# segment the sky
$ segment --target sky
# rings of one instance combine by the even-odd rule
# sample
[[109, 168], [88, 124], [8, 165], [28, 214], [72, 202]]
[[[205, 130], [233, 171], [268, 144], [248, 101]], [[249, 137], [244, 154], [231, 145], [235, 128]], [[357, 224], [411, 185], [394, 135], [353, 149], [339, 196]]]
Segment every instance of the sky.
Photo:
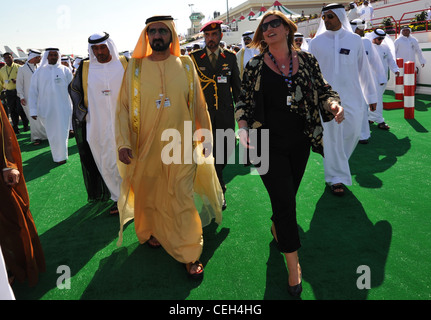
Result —
[[4, 45], [8, 46], [17, 53], [16, 46], [20, 47], [25, 51], [30, 48], [36, 48], [43, 49], [49, 47], [58, 47], [62, 54], [87, 55], [88, 49], [87, 39], [91, 34], [104, 31], [110, 34], [119, 51], [133, 50], [144, 27], [146, 19], [154, 15], [170, 15], [174, 17], [178, 33], [184, 34], [191, 25], [189, 17], [192, 12], [202, 12], [206, 17], [203, 21], [210, 21], [215, 10], [222, 14], [226, 12], [227, 6], [233, 8], [241, 4], [244, 0], [211, 1], [183, 0], [82, 0], [65, 1], [59, 0], [44, 0], [40, 1], [20, 0], [9, 10], [2, 10], [2, 29], [0, 33], [0, 50], [4, 52]]

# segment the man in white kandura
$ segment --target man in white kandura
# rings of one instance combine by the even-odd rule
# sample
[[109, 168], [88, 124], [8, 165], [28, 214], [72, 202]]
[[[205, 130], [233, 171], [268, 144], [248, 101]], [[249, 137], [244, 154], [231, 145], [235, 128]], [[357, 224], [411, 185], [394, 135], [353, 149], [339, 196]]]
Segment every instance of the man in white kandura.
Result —
[[240, 78], [242, 79], [243, 72], [245, 67], [249, 60], [260, 53], [258, 49], [249, 48], [248, 46], [251, 42], [254, 36], [255, 31], [247, 31], [242, 34], [242, 37], [241, 48], [236, 54], [236, 55], [240, 72]]
[[418, 41], [415, 37], [411, 35], [411, 27], [407, 26], [402, 27], [402, 28], [398, 38], [394, 41], [396, 56], [396, 58], [401, 58], [405, 61], [403, 62], [412, 61], [416, 63], [416, 57], [418, 58], [419, 62], [423, 68], [426, 63], [426, 59], [425, 59], [421, 49]]
[[60, 165], [65, 164], [68, 158], [68, 145], [69, 131], [72, 113], [72, 106], [68, 91], [68, 86], [71, 81], [73, 76], [71, 70], [61, 64], [61, 56], [58, 48], [48, 48], [44, 53], [40, 68], [38, 68], [32, 77], [29, 93], [29, 102], [30, 116], [36, 119], [40, 117], [45, 127], [52, 153], [53, 161]]
[[17, 93], [21, 101], [21, 104], [30, 122], [31, 137], [31, 141], [36, 145], [40, 145], [41, 141], [47, 139], [46, 131], [41, 119], [33, 119], [30, 115], [29, 105], [28, 104], [31, 79], [34, 73], [40, 65], [41, 57], [41, 52], [36, 50], [30, 50], [26, 63], [22, 67], [18, 69], [17, 81], [16, 85], [17, 89]]
[[300, 50], [308, 52], [308, 48], [309, 49], [307, 41], [305, 39], [303, 34], [298, 32], [297, 31], [294, 35], [294, 40], [297, 47], [301, 49]]
[[377, 99], [376, 89], [373, 82], [369, 64], [367, 59], [362, 41], [359, 35], [353, 33], [343, 5], [339, 4], [331, 4], [322, 8], [322, 20], [315, 37], [310, 43], [309, 50], [317, 59], [324, 77], [335, 91], [339, 93], [345, 113], [345, 119], [342, 124], [338, 124], [334, 121], [323, 123], [324, 130], [323, 139], [325, 147], [324, 167], [326, 183], [330, 186], [333, 194], [341, 196], [345, 194], [345, 185], [351, 185], [352, 181], [349, 164], [349, 159], [359, 140], [364, 108], [364, 102], [368, 104], [371, 110], [375, 110]]
[[[366, 55], [370, 64], [373, 77], [371, 80], [373, 81], [378, 93], [381, 87], [386, 85], [388, 81], [387, 74], [384, 69], [376, 47], [365, 35], [365, 30], [366, 24], [365, 20], [359, 19], [355, 19], [350, 22], [353, 32], [361, 36], [363, 43]], [[369, 113], [374, 112], [369, 110], [369, 107], [365, 102], [364, 107], [364, 115], [362, 123], [361, 134], [359, 142], [361, 144], [367, 144], [369, 139], [371, 135], [369, 122], [368, 121], [368, 117]]]
[[[83, 172], [90, 201], [105, 198], [97, 190], [105, 190], [105, 187], [98, 188], [101, 184], [105, 183], [110, 197], [114, 204], [111, 209], [111, 214], [118, 214], [117, 202], [122, 181], [117, 164], [117, 150], [115, 138], [115, 116], [118, 97], [122, 83], [124, 72], [127, 67], [127, 60], [124, 56], [120, 56], [114, 42], [107, 33], [96, 33], [89, 37], [88, 42], [89, 59], [84, 60], [78, 69], [69, 89], [73, 104], [73, 112], [74, 130], [81, 159]], [[92, 168], [90, 163], [95, 163], [98, 168]], [[90, 153], [86, 150], [89, 145]]]
[[[377, 29], [372, 32], [366, 34], [366, 37], [372, 41], [373, 45], [377, 50], [378, 55], [380, 58], [386, 75], [389, 71], [390, 69], [397, 77], [399, 74], [399, 69], [396, 62], [395, 57], [395, 49], [394, 44], [391, 38], [387, 35], [383, 29]], [[378, 87], [378, 100], [376, 110], [375, 112], [370, 112], [368, 118], [370, 124], [376, 121], [378, 129], [389, 130], [390, 128], [385, 122], [383, 116], [383, 95], [386, 89], [386, 84]]]

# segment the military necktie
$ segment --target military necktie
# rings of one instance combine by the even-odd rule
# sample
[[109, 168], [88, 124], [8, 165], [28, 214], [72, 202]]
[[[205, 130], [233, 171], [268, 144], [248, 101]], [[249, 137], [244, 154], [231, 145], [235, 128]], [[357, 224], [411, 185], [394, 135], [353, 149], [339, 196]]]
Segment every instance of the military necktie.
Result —
[[210, 58], [211, 58], [210, 61], [212, 65], [212, 66], [215, 70], [216, 66], [216, 62], [217, 62], [215, 53], [211, 53]]

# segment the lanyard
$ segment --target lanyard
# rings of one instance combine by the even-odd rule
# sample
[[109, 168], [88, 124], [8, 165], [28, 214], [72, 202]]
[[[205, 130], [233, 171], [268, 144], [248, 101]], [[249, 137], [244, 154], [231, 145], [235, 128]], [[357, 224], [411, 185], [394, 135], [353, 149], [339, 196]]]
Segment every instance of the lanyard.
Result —
[[14, 70], [13, 65], [13, 63], [10, 68], [10, 72], [8, 74], [7, 69], [8, 66], [6, 65], [5, 69], [8, 77], [8, 80], [10, 80], [10, 76], [13, 70]]
[[291, 79], [293, 71], [293, 54], [290, 60], [289, 73], [287, 77], [279, 67], [273, 55], [268, 50], [268, 54], [271, 59], [274, 63], [277, 68], [283, 77], [289, 89], [292, 87], [292, 81]]
[[[27, 64], [28, 68], [31, 70], [32, 74], [34, 74], [34, 70], [32, 69], [28, 63]], [[35, 64], [35, 68], [38, 68], [36, 66]]]

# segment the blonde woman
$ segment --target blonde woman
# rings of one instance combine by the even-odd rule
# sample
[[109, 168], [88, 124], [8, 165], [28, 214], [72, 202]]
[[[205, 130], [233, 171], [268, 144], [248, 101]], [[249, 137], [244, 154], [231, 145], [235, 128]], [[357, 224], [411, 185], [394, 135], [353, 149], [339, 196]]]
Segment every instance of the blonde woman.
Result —
[[263, 16], [250, 46], [260, 49], [261, 54], [251, 59], [245, 68], [240, 99], [236, 106], [236, 118], [239, 128], [240, 143], [247, 148], [255, 148], [259, 145], [249, 138], [249, 130], [256, 129], [259, 137], [263, 129], [268, 129], [269, 135], [269, 171], [260, 175], [268, 192], [272, 207], [272, 223], [271, 230], [280, 250], [285, 256], [289, 273], [288, 293], [298, 298], [302, 291], [302, 274], [297, 251], [301, 247], [296, 216], [296, 196], [310, 153], [310, 149], [323, 155], [321, 115], [324, 121], [331, 121], [334, 117], [339, 124], [344, 119], [344, 111], [340, 104], [338, 95], [323, 78], [317, 61], [311, 54], [301, 51], [295, 46], [294, 35], [297, 29], [295, 24], [278, 11], [269, 11]]

